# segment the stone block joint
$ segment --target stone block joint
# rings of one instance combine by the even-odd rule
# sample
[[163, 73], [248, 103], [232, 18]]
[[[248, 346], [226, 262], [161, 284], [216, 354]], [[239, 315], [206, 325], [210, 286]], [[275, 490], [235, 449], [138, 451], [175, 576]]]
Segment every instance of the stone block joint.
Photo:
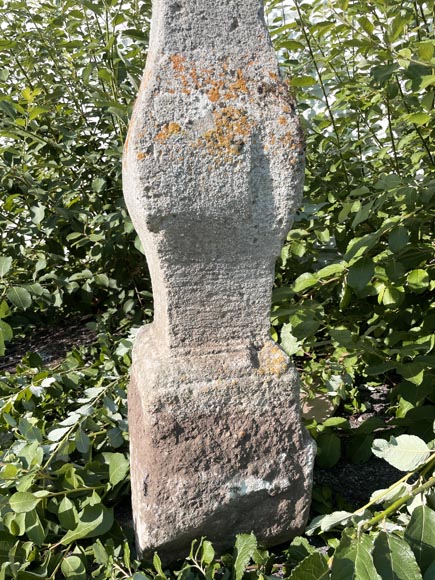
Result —
[[302, 531], [309, 509], [314, 445], [300, 422], [298, 375], [287, 356], [269, 337], [269, 318], [275, 261], [301, 197], [304, 165], [303, 136], [287, 86], [280, 77], [276, 58], [266, 29], [260, 0], [227, 0], [224, 4], [208, 0], [156, 0], [153, 9], [149, 54], [139, 94], [133, 112], [123, 158], [124, 195], [132, 219], [144, 247], [152, 280], [155, 312], [154, 322], [142, 328], [136, 337], [129, 390], [129, 416], [131, 447], [132, 500], [138, 549], [145, 556], [156, 550], [168, 561], [187, 555], [192, 539], [206, 535], [219, 551], [229, 546], [237, 533], [253, 531], [265, 546], [282, 542]]

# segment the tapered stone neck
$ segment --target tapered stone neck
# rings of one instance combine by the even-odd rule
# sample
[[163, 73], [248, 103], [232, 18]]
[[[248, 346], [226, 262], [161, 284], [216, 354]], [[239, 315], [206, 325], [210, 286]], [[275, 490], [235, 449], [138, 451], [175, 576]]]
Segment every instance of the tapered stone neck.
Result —
[[186, 52], [202, 49], [212, 50], [216, 48], [220, 50], [225, 46], [232, 47], [239, 46], [241, 51], [247, 51], [258, 48], [262, 43], [269, 44], [269, 39], [264, 19], [263, 0], [230, 0], [206, 2], [205, 0], [156, 0], [153, 4], [153, 15], [150, 44], [150, 52], [157, 52], [161, 49], [172, 52]]

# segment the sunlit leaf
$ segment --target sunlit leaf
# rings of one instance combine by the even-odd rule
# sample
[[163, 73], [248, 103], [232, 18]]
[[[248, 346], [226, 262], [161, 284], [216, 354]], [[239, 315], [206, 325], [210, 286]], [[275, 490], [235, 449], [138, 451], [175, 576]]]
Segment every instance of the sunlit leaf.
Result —
[[397, 437], [391, 437], [389, 441], [382, 439], [375, 439], [372, 450], [375, 455], [384, 459], [393, 466], [402, 471], [411, 471], [415, 469], [426, 461], [430, 455], [430, 450], [424, 441], [417, 436], [404, 434]]

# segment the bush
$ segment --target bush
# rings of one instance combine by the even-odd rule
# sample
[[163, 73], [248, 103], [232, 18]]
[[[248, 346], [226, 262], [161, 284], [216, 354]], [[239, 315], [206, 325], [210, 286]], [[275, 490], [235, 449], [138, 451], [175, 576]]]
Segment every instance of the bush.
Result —
[[[318, 465], [329, 469], [345, 456], [362, 463], [374, 453], [406, 473], [397, 484], [375, 493], [366, 507], [316, 515], [303, 538], [296, 538], [286, 550], [274, 552], [261, 550], [252, 534], [238, 536], [233, 553], [218, 559], [206, 538], [196, 540], [188, 557], [172, 571], [163, 570], [157, 554], [151, 564], [135, 560], [132, 533], [124, 503], [128, 498], [128, 443], [125, 392], [131, 347], [130, 328], [151, 315], [150, 285], [141, 250], [122, 200], [120, 174], [122, 143], [146, 53], [151, 2], [94, 2], [0, 0], [2, 27], [0, 81], [0, 179], [4, 194], [0, 202], [0, 356], [13, 336], [66, 315], [89, 313], [98, 318], [99, 339], [94, 346], [71, 351], [60, 365], [48, 369], [37, 355], [29, 352], [14, 373], [0, 376], [0, 579], [30, 580], [39, 578], [165, 580], [269, 578], [282, 574], [292, 579], [339, 578], [429, 578], [434, 574], [433, 424], [435, 419], [433, 385], [435, 328], [433, 239], [435, 187], [433, 110], [435, 89], [433, 25], [434, 1], [336, 0], [290, 1], [268, 0], [268, 19], [281, 64], [304, 117], [307, 146], [306, 197], [277, 265], [272, 314], [272, 333], [301, 369], [309, 428], [319, 445]], [[388, 415], [375, 416], [368, 394], [389, 391]], [[351, 413], [367, 418], [355, 430], [348, 418]]]

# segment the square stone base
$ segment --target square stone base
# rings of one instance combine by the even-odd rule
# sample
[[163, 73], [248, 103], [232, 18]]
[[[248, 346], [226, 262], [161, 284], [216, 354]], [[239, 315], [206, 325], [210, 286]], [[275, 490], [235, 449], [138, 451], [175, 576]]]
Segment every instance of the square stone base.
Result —
[[[156, 549], [166, 562], [187, 556], [193, 539], [206, 536], [219, 552], [231, 546], [236, 534], [253, 532], [262, 546], [282, 543], [303, 532], [309, 512], [315, 446], [300, 421], [298, 376], [285, 354], [272, 342], [268, 342], [260, 352], [248, 354], [242, 366], [231, 363], [231, 356], [210, 355], [200, 360], [191, 357], [190, 364], [171, 362], [142, 364], [138, 358], [133, 366], [129, 392], [129, 424], [131, 443], [131, 471], [133, 512], [138, 549], [142, 557], [149, 557]], [[202, 367], [206, 359], [209, 376], [200, 380], [194, 370]], [[241, 375], [228, 377], [230, 371]]]

